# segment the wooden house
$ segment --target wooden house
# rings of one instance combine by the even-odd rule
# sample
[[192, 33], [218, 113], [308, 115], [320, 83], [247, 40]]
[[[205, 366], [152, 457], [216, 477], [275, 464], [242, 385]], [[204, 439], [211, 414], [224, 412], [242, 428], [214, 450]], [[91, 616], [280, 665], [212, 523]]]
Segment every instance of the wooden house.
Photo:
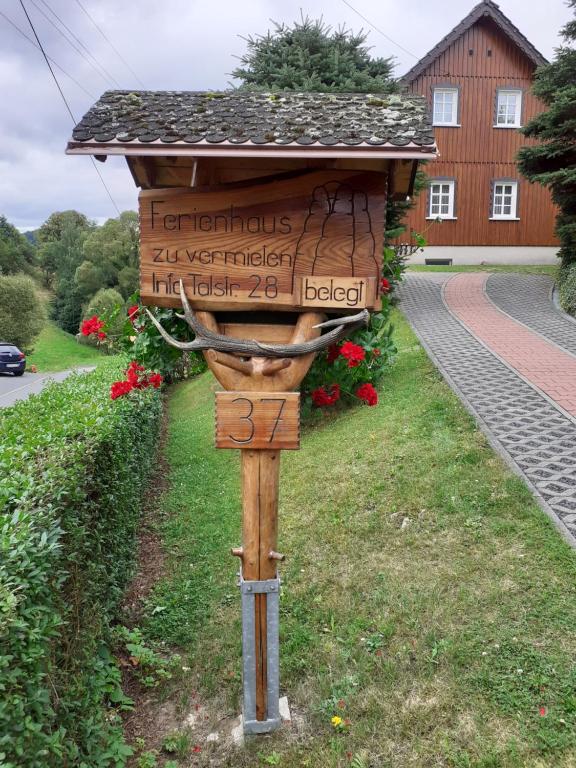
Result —
[[557, 249], [554, 232], [555, 212], [548, 190], [530, 183], [520, 175], [515, 159], [519, 148], [530, 142], [517, 130], [545, 108], [532, 93], [531, 87], [536, 67], [547, 61], [491, 0], [483, 0], [403, 77], [409, 93], [424, 95], [430, 106], [440, 158], [425, 169], [430, 180], [429, 188], [420, 195], [407, 220], [409, 230], [424, 234], [428, 244], [423, 257], [453, 258], [454, 263], [478, 263], [483, 260], [502, 263], [528, 259], [537, 262], [553, 259]]

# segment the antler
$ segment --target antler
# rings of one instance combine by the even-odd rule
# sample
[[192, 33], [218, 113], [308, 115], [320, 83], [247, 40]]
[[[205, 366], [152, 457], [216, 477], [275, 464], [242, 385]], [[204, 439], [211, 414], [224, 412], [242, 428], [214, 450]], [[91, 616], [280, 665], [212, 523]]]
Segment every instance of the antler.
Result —
[[366, 308], [357, 314], [329, 320], [313, 327], [320, 328], [334, 328], [327, 333], [311, 341], [295, 344], [265, 344], [252, 340], [235, 339], [209, 330], [196, 317], [187, 298], [182, 280], [180, 280], [180, 294], [185, 315], [177, 315], [185, 320], [197, 337], [191, 342], [181, 342], [170, 336], [147, 308], [146, 312], [166, 342], [176, 348], [186, 352], [211, 349], [223, 353], [230, 353], [247, 357], [253, 356], [277, 358], [295, 357], [320, 351], [339, 341], [352, 331], [368, 323], [369, 314]]

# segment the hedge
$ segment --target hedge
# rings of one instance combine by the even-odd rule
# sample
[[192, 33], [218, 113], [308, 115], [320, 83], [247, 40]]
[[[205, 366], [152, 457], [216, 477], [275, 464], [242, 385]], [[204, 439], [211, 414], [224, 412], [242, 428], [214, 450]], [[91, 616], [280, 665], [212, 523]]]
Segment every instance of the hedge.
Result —
[[109, 397], [110, 384], [121, 376], [126, 361], [107, 361], [91, 374], [73, 375], [60, 385], [51, 385], [40, 394], [0, 412], [0, 764], [3, 768], [92, 767], [123, 765], [128, 752], [122, 738], [118, 711], [125, 702], [119, 686], [120, 673], [105, 640], [133, 566], [141, 498], [154, 457], [163, 407], [159, 392], [150, 388], [112, 402]]
[[559, 271], [558, 280], [558, 287], [561, 305], [565, 311], [572, 315], [576, 316], [576, 261], [562, 266]]

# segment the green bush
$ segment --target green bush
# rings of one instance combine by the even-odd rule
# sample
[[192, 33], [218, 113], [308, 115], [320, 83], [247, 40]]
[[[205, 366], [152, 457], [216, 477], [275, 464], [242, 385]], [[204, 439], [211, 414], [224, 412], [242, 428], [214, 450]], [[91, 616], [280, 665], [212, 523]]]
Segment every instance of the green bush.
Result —
[[108, 628], [133, 567], [141, 497], [154, 456], [162, 409], [159, 391], [149, 388], [112, 402], [109, 395], [110, 384], [121, 376], [127, 361], [107, 361], [91, 374], [70, 377], [63, 384], [50, 386], [40, 394], [0, 412], [0, 673], [0, 764], [5, 768], [87, 768], [123, 765], [130, 750], [123, 742], [118, 711], [128, 704], [120, 689], [120, 673], [107, 644]]
[[576, 262], [572, 262], [560, 268], [558, 276], [558, 287], [561, 305], [566, 312], [576, 316]]
[[42, 303], [37, 296], [34, 282], [30, 277], [23, 275], [12, 275], [8, 276], [0, 276], [0, 341], [12, 342], [26, 352], [31, 351], [33, 343], [46, 323], [46, 314]]

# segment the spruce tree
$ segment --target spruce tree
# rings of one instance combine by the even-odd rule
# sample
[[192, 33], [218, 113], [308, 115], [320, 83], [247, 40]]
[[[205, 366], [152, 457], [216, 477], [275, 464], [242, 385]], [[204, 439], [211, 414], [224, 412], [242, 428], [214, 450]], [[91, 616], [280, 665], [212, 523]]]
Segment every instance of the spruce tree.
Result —
[[232, 76], [241, 80], [243, 89], [264, 91], [343, 92], [386, 93], [397, 90], [396, 82], [392, 78], [393, 58], [372, 58], [365, 44], [367, 35], [362, 32], [354, 33], [344, 27], [334, 30], [320, 19], [314, 20], [303, 17], [291, 26], [275, 23], [274, 31], [246, 39], [248, 51], [240, 58], [241, 66], [235, 69]]
[[[574, 46], [576, 39], [576, 14], [574, 19], [561, 30], [566, 44], [557, 49], [555, 60], [537, 70], [533, 88], [534, 94], [546, 104], [548, 109], [531, 120], [522, 130], [524, 135], [537, 140], [539, 144], [521, 148], [518, 157], [520, 171], [532, 182], [540, 183], [551, 190], [552, 198], [559, 209], [556, 221], [556, 231], [561, 243], [559, 255], [562, 260], [561, 276], [565, 280], [570, 279], [576, 285], [576, 50]], [[568, 0], [568, 5], [576, 12], [576, 0]]]

